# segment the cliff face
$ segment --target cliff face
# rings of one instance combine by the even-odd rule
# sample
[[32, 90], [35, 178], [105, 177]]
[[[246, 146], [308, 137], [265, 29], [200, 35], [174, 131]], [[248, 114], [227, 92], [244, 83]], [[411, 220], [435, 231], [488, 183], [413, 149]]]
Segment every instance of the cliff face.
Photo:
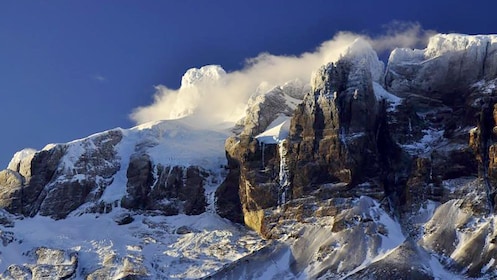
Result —
[[329, 184], [341, 183], [347, 186], [343, 190], [347, 197], [365, 194], [381, 199], [396, 191], [394, 177], [388, 176], [390, 171], [399, 167], [393, 166], [392, 161], [402, 159], [403, 153], [392, 140], [389, 134], [386, 112], [398, 101], [396, 97], [384, 91], [377, 82], [381, 80], [383, 67], [376, 54], [366, 42], [359, 40], [350, 47], [349, 51], [340, 61], [323, 66], [314, 74], [311, 87], [287, 121], [286, 133], [289, 137], [276, 137], [270, 142], [261, 130], [253, 131], [246, 129], [239, 135], [227, 140], [226, 147], [232, 173], [240, 173], [236, 180], [226, 181], [221, 191], [230, 187], [238, 190], [242, 209], [242, 214], [247, 224], [263, 234], [267, 231], [264, 224], [264, 209], [282, 205], [291, 200], [305, 197]]
[[[155, 210], [164, 215], [175, 215], [182, 212], [189, 215], [203, 213], [207, 204], [206, 188], [217, 175], [218, 161], [222, 161], [222, 142], [225, 137], [222, 133], [203, 133], [212, 144], [199, 154], [195, 139], [181, 139], [183, 134], [188, 137], [189, 128], [173, 122], [156, 124], [149, 128], [138, 128], [130, 130], [115, 129], [66, 144], [49, 145], [42, 151], [21, 151], [13, 158], [8, 169], [0, 172], [0, 184], [2, 188], [0, 203], [2, 207], [12, 213], [28, 216], [42, 215], [58, 219], [64, 218], [74, 211], [81, 213], [109, 213], [115, 206], [136, 210]], [[191, 144], [190, 153], [175, 151]], [[171, 150], [165, 155], [154, 151]], [[210, 158], [204, 163], [203, 154]]]
[[[222, 216], [237, 222], [243, 221], [250, 227], [260, 232], [262, 224], [260, 223], [263, 209], [277, 206], [283, 194], [281, 164], [281, 150], [282, 144], [278, 142], [286, 138], [289, 120], [297, 104], [301, 102], [300, 98], [304, 95], [305, 88], [300, 81], [293, 81], [281, 86], [276, 87], [267, 92], [257, 93], [250, 99], [246, 117], [240, 123], [234, 134], [226, 140], [225, 145], [229, 171], [226, 179], [216, 192], [218, 213]], [[266, 135], [262, 133], [266, 130], [271, 131]]]
[[371, 73], [365, 69], [361, 69], [362, 61], [354, 64], [346, 57], [336, 63], [327, 65], [318, 70], [314, 77], [312, 90], [297, 108], [292, 118], [288, 147], [288, 156], [293, 184], [292, 193], [294, 197], [299, 197], [311, 191], [316, 184], [342, 182], [354, 184], [362, 183], [369, 177], [376, 177], [380, 172], [379, 159], [377, 155], [379, 130], [381, 125], [380, 111], [386, 109], [386, 104], [377, 100], [373, 88]]
[[[225, 188], [238, 188], [244, 222], [265, 237], [278, 239], [287, 234], [305, 235], [310, 228], [305, 224], [326, 217], [332, 219], [329, 226], [333, 236], [354, 232], [359, 227], [372, 226], [368, 229], [362, 228], [371, 242], [352, 241], [353, 235], [322, 243], [320, 249], [335, 243], [351, 242], [379, 256], [381, 251], [372, 241], [376, 235], [392, 237], [391, 233], [382, 233], [385, 222], [373, 216], [369, 218], [368, 210], [358, 210], [363, 196], [371, 197], [398, 219], [403, 232], [393, 255], [353, 276], [349, 279], [358, 279], [371, 272], [393, 267], [394, 255], [409, 259], [426, 257], [429, 252], [453, 258], [446, 266], [454, 271], [463, 271], [474, 278], [491, 271], [493, 246], [488, 243], [497, 233], [485, 223], [492, 224], [496, 207], [496, 124], [497, 93], [496, 80], [497, 36], [435, 35], [424, 50], [397, 49], [393, 51], [384, 73], [375, 53], [362, 42], [356, 42], [339, 61], [322, 66], [313, 76], [310, 90], [292, 114], [287, 137], [270, 142], [256, 133], [241, 135], [227, 142], [227, 154], [237, 178], [225, 182]], [[423, 269], [426, 264], [420, 263], [402, 271], [420, 276], [433, 277], [437, 275]], [[325, 265], [315, 271], [316, 275], [334, 275], [340, 270], [327, 260]], [[284, 225], [302, 223], [302, 230], [294, 232]], [[478, 258], [461, 252], [470, 248], [477, 251]], [[358, 264], [367, 260], [364, 253], [357, 252]], [[468, 227], [472, 219], [481, 219], [474, 227]], [[340, 258], [330, 252], [324, 259]], [[358, 223], [349, 213], [361, 216]]]

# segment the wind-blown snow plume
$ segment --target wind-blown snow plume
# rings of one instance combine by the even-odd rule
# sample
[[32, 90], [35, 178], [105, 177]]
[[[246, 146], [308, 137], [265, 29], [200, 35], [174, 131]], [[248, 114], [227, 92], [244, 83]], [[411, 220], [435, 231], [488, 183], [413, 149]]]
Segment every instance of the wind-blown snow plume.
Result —
[[311, 74], [323, 64], [336, 61], [357, 38], [364, 38], [376, 51], [383, 51], [392, 49], [396, 47], [413, 47], [426, 42], [429, 32], [425, 31], [417, 24], [403, 25], [398, 32], [398, 28], [390, 29], [387, 34], [374, 38], [363, 35], [346, 32], [337, 33], [331, 40], [324, 42], [312, 52], [307, 52], [297, 56], [280, 56], [263, 53], [254, 58], [247, 59], [243, 69], [227, 73], [219, 66], [208, 66], [198, 69], [194, 68], [187, 71], [183, 77], [181, 87], [177, 89], [172, 89], [162, 85], [157, 86], [153, 104], [148, 106], [136, 108], [131, 115], [132, 119], [138, 123], [166, 119], [175, 119], [190, 116], [195, 123], [203, 125], [216, 124], [223, 122], [234, 122], [243, 117], [247, 101], [254, 92], [263, 92], [291, 80], [299, 79], [306, 82], [310, 80]]
[[437, 32], [430, 30], [424, 30], [419, 24], [415, 23], [394, 22], [386, 26], [386, 34], [373, 38], [366, 38], [374, 49], [378, 52], [391, 51], [395, 48], [421, 48], [425, 47], [430, 37], [436, 34]]

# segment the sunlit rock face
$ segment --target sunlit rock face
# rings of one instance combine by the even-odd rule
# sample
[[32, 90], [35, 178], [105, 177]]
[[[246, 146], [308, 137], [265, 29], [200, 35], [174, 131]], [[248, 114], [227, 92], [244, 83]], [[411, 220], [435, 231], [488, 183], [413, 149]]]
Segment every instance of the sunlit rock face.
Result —
[[[389, 186], [385, 186], [387, 179], [384, 170], [389, 170], [388, 157], [399, 157], [400, 153], [393, 143], [387, 157], [380, 158], [379, 153], [391, 142], [384, 114], [390, 104], [375, 93], [374, 82], [381, 80], [383, 67], [376, 54], [366, 42], [358, 40], [351, 46], [346, 55], [340, 61], [321, 67], [313, 76], [309, 91], [298, 106], [288, 114], [289, 110], [282, 106], [285, 94], [281, 88], [269, 92], [258, 99], [264, 101], [255, 106], [249, 106], [246, 119], [240, 134], [227, 140], [226, 147], [228, 162], [232, 162], [231, 171], [240, 173], [235, 181], [231, 176], [219, 191], [226, 192], [230, 185], [234, 191], [238, 191], [244, 220], [249, 226], [262, 233], [267, 231], [263, 221], [264, 214], [262, 210], [284, 204], [287, 200], [299, 198], [319, 189], [321, 184], [342, 182], [357, 187], [347, 194], [359, 193], [367, 189], [368, 194], [381, 198], [391, 191]], [[269, 125], [270, 121], [278, 122], [277, 115], [291, 115], [286, 121], [287, 139], [281, 138], [281, 134], [270, 136], [277, 124]], [[271, 107], [272, 102], [280, 105]]]
[[[495, 272], [495, 264], [489, 256], [494, 252], [490, 242], [496, 234], [492, 226], [496, 201], [496, 118], [496, 36], [445, 35], [441, 34], [431, 38], [425, 50], [396, 49], [392, 53], [385, 71], [370, 47], [359, 41], [338, 61], [323, 66], [313, 74], [309, 91], [292, 114], [287, 138], [271, 142], [265, 137], [275, 131], [268, 129], [227, 141], [227, 155], [238, 173], [225, 182], [227, 186], [238, 185], [239, 201], [245, 223], [266, 238], [275, 239], [291, 236], [290, 247], [275, 247], [269, 252], [261, 252], [257, 259], [274, 257], [282, 261], [288, 252], [293, 275], [353, 279], [366, 279], [370, 274], [394, 278], [409, 275], [414, 278], [433, 279], [463, 274], [478, 278]], [[345, 269], [334, 264], [344, 246], [339, 242], [328, 244], [308, 253], [294, 247], [301, 242], [311, 242], [311, 237], [305, 237], [305, 225], [323, 219], [331, 232], [352, 234], [354, 227], [360, 225], [372, 243], [362, 244], [357, 240], [350, 242], [373, 253], [375, 261], [367, 261], [359, 251], [355, 255], [359, 263]], [[374, 244], [374, 232], [390, 238], [392, 229], [382, 220], [370, 216], [358, 206], [365, 195], [380, 203], [380, 207], [396, 217], [396, 223], [403, 229], [394, 249], [384, 256]], [[257, 267], [239, 263], [236, 269], [240, 276]], [[470, 248], [483, 253], [477, 257], [461, 252]], [[233, 267], [219, 275], [231, 275]], [[452, 262], [444, 259], [450, 254]], [[355, 218], [346, 213], [357, 213]], [[287, 275], [280, 271], [274, 275]]]
[[380, 111], [386, 109], [385, 104], [378, 101], [374, 93], [372, 74], [368, 68], [369, 53], [352, 53], [333, 64], [325, 65], [315, 73], [312, 82], [312, 89], [295, 111], [290, 129], [288, 158], [290, 162], [293, 179], [293, 194], [297, 197], [312, 190], [312, 185], [328, 182], [360, 183], [365, 177], [378, 175], [380, 169], [377, 155], [379, 131], [381, 127]]
[[[40, 151], [26, 149], [15, 154], [7, 169], [0, 172], [0, 279], [36, 279], [45, 277], [56, 279], [169, 279], [174, 278], [247, 279], [497, 279], [496, 243], [497, 237], [497, 82], [496, 35], [477, 35], [441, 34], [433, 36], [424, 50], [397, 49], [392, 52], [386, 68], [366, 41], [358, 38], [339, 58], [316, 69], [308, 82], [295, 79], [277, 87], [261, 82], [248, 100], [245, 117], [231, 127], [203, 128], [186, 116], [196, 111], [182, 106], [172, 120], [149, 123], [129, 129], [114, 129], [67, 143], [49, 145]], [[180, 86], [193, 94], [213, 82], [222, 82], [226, 74], [218, 65], [187, 70]]]
[[[308, 88], [299, 81], [295, 80], [289, 82], [282, 86], [277, 86], [265, 92], [258, 90], [249, 100], [245, 118], [240, 121], [234, 131], [234, 135], [228, 138], [225, 143], [226, 154], [228, 159], [229, 172], [226, 179], [216, 192], [218, 213], [222, 216], [236, 221], [243, 221], [250, 227], [260, 232], [262, 225], [261, 220], [262, 214], [261, 209], [277, 206], [282, 194], [280, 173], [281, 149], [277, 148], [284, 144], [279, 142], [286, 137], [290, 118], [304, 93]], [[273, 129], [274, 133], [266, 135], [261, 134], [268, 129]]]

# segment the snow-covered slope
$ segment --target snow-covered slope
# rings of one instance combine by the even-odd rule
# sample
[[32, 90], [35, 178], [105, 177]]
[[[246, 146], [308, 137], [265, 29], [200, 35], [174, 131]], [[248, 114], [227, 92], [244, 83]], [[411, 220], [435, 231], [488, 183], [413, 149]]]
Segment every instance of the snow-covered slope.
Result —
[[[199, 191], [209, 188], [209, 192], [213, 192], [210, 182], [218, 181], [226, 160], [224, 156], [224, 142], [228, 133], [222, 129], [217, 131], [194, 127], [185, 119], [179, 119], [145, 124], [131, 129], [115, 129], [63, 144], [51, 144], [40, 152], [26, 151], [16, 154], [9, 165], [11, 171], [16, 172], [25, 179], [22, 184], [5, 186], [9, 193], [20, 193], [20, 198], [14, 201], [5, 201], [4, 206], [14, 212], [33, 216], [38, 213], [56, 218], [63, 218], [71, 212], [77, 210], [81, 212], [102, 212], [107, 208], [120, 207], [122, 202], [126, 202], [125, 208], [139, 208], [161, 210], [165, 205], [160, 201], [164, 199], [170, 200], [169, 206], [176, 208], [180, 213], [183, 206], [173, 206], [175, 200], [187, 201], [192, 198], [181, 196], [181, 186], [186, 189], [193, 188]], [[30, 189], [34, 196], [20, 192], [24, 189]], [[200, 185], [190, 182], [194, 178], [201, 181]], [[26, 205], [21, 201], [32, 201], [32, 205]], [[203, 203], [199, 202], [196, 207], [202, 208]], [[73, 189], [72, 193], [67, 193], [66, 189]], [[150, 204], [152, 200], [158, 202]], [[51, 170], [49, 174], [44, 172]]]
[[[32, 218], [14, 219], [12, 227], [7, 228], [0, 226], [1, 234], [13, 237], [1, 247], [0, 271], [6, 271], [0, 279], [8, 278], [8, 270], [12, 271], [13, 265], [30, 267], [32, 271], [37, 271], [42, 264], [36, 261], [34, 251], [38, 248], [49, 248], [77, 256], [77, 262], [74, 266], [74, 274], [72, 279], [118, 279], [135, 276], [147, 279], [196, 279], [209, 274], [263, 246], [264, 242], [257, 235], [229, 222], [212, 213], [205, 213], [195, 216], [180, 215], [167, 217], [167, 216], [132, 213], [132, 221], [127, 224], [119, 225], [123, 218], [130, 214], [122, 208], [107, 214], [87, 214], [79, 216], [71, 216], [65, 219], [56, 221], [47, 217], [37, 216]], [[55, 262], [45, 267], [46, 279], [59, 279], [58, 270], [62, 264]]]
[[[219, 269], [224, 265], [252, 252], [264, 244], [261, 238], [243, 228], [221, 218], [214, 213], [214, 193], [223, 176], [225, 162], [224, 143], [228, 133], [223, 129], [215, 131], [193, 127], [187, 119], [153, 122], [129, 129], [115, 129], [63, 144], [50, 144], [42, 151], [24, 150], [16, 154], [9, 165], [13, 172], [20, 172], [28, 185], [37, 175], [32, 165], [41, 152], [48, 153], [54, 149], [63, 151], [56, 164], [54, 174], [47, 185], [74, 183], [64, 188], [87, 188], [83, 182], [93, 181], [91, 193], [63, 219], [55, 220], [41, 215], [54, 212], [43, 209], [54, 205], [45, 203], [55, 187], [47, 191], [46, 199], [41, 201], [40, 210], [31, 217], [23, 218], [2, 212], [4, 225], [0, 225], [3, 244], [0, 261], [0, 272], [5, 272], [1, 277], [21, 277], [22, 271], [37, 279], [44, 261], [36, 257], [39, 251], [52, 250], [77, 257], [77, 262], [63, 261], [50, 263], [51, 267], [46, 268], [48, 277], [55, 279], [63, 275], [57, 272], [62, 267], [69, 267], [74, 279], [92, 278], [119, 279], [128, 275], [144, 276], [149, 279], [192, 279], [205, 276]], [[187, 168], [195, 167], [206, 173], [202, 176], [204, 193], [189, 195], [205, 198], [207, 212], [193, 216], [181, 214], [172, 216], [158, 209], [127, 209], [121, 207], [121, 202], [130, 195], [130, 167], [136, 154], [147, 155], [154, 181], [159, 181], [159, 166], [170, 168], [170, 177], [173, 169], [184, 168], [180, 173], [180, 180], [188, 180]], [[112, 171], [109, 178], [102, 178], [91, 181], [93, 177], [101, 177], [104, 169], [110, 167]], [[62, 200], [71, 200], [75, 198], [58, 196]], [[104, 148], [104, 144], [112, 141], [113, 145]], [[102, 154], [108, 154], [105, 161], [101, 161]], [[179, 201], [185, 198], [168, 198]], [[154, 183], [151, 188], [159, 187]]]

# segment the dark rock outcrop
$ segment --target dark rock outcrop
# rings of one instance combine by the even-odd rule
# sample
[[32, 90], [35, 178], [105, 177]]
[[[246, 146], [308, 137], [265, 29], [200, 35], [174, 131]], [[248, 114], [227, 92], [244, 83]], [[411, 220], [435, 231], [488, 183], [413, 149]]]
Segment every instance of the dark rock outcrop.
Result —
[[127, 194], [121, 201], [122, 206], [129, 209], [134, 209], [159, 210], [162, 214], [169, 215], [174, 215], [181, 212], [190, 215], [196, 215], [205, 212], [206, 203], [205, 194], [204, 183], [209, 174], [198, 167], [193, 166], [187, 167], [154, 165], [147, 154], [139, 154], [131, 157], [127, 172]]
[[112, 130], [105, 133], [99, 134], [74, 144], [60, 144], [35, 153], [31, 156], [21, 159], [17, 164], [13, 163], [9, 167], [14, 169], [8, 169], [2, 172], [4, 179], [0, 178], [0, 183], [4, 193], [10, 193], [9, 195], [0, 199], [0, 203], [4, 208], [13, 213], [29, 216], [33, 216], [38, 213], [58, 219], [63, 218], [86, 202], [97, 199], [102, 195], [103, 191], [112, 181], [112, 176], [121, 168], [114, 148], [122, 140], [122, 133], [118, 130]]
[[311, 92], [298, 107], [293, 117], [290, 131], [288, 156], [292, 177], [293, 187], [292, 192], [294, 197], [299, 197], [312, 191], [312, 185], [331, 182], [345, 182], [351, 184], [362, 183], [365, 178], [375, 176], [380, 173], [377, 152], [377, 142], [379, 122], [380, 105], [377, 101], [373, 90], [371, 74], [364, 69], [353, 69], [357, 65], [353, 65], [346, 58], [334, 64], [321, 68], [314, 76], [314, 86]]

